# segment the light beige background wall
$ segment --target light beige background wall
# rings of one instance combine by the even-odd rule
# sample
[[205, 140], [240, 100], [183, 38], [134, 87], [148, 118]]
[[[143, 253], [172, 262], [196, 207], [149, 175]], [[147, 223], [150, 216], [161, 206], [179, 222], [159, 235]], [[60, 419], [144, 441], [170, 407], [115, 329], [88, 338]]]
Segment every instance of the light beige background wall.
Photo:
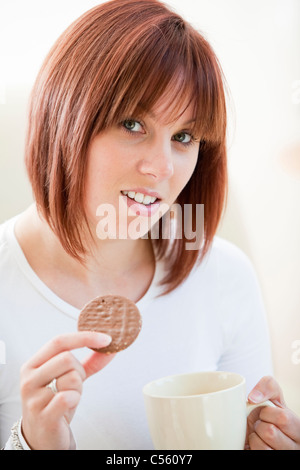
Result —
[[[283, 387], [288, 405], [300, 415], [300, 192], [300, 0], [169, 0], [168, 4], [173, 6], [203, 32], [215, 49], [223, 67], [231, 94], [229, 137], [229, 166], [230, 184], [229, 204], [219, 234], [240, 246], [252, 259], [261, 284], [269, 320], [276, 377]], [[0, 7], [0, 222], [23, 210], [32, 200], [23, 165], [23, 146], [26, 123], [26, 109], [28, 97], [34, 78], [45, 55], [57, 36], [79, 15], [99, 2], [74, 0], [26, 0], [1, 0]]]

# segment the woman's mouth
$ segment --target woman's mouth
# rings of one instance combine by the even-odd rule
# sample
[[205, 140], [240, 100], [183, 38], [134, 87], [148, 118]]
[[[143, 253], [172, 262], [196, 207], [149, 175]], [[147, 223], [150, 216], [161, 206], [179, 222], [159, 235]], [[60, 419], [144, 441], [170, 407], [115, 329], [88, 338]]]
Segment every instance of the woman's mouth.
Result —
[[161, 199], [157, 198], [158, 197], [148, 195], [140, 192], [130, 191], [121, 191], [122, 195], [126, 201], [128, 207], [133, 211], [135, 215], [139, 216], [139, 215], [148, 217], [155, 214], [159, 208]]
[[136, 202], [147, 206], [148, 205], [152, 204], [159, 198], [155, 197], [151, 197], [153, 196], [143, 194], [143, 193], [131, 191], [121, 191], [122, 194], [135, 201]]

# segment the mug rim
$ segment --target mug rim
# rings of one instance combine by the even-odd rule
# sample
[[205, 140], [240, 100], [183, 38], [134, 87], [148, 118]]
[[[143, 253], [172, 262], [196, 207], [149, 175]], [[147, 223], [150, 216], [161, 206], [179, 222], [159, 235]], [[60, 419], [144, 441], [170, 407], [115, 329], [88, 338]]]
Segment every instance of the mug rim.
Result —
[[[222, 393], [227, 392], [241, 386], [241, 385], [245, 384], [245, 377], [238, 373], [225, 371], [200, 371], [196, 372], [192, 372], [175, 374], [167, 376], [162, 377], [154, 380], [146, 384], [143, 388], [143, 396], [148, 397], [159, 399], [186, 399], [205, 396], [211, 396]], [[212, 375], [221, 375], [222, 373], [237, 377], [241, 379], [240, 383], [234, 385], [229, 387], [227, 387], [221, 390], [217, 390], [213, 392], [209, 392], [196, 394], [186, 395], [158, 395], [151, 393], [147, 392], [146, 389], [157, 382], [175, 378], [178, 377], [187, 377], [187, 376], [207, 374]]]

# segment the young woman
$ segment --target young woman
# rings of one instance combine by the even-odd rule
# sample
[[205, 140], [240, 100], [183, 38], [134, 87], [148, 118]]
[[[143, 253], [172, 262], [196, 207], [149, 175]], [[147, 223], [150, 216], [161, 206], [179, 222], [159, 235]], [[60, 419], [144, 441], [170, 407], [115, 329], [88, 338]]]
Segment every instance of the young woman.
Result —
[[[0, 229], [1, 340], [5, 342], [7, 362], [0, 370], [0, 408], [1, 446], [7, 449], [152, 449], [147, 425], [141, 388], [150, 380], [175, 373], [220, 369], [244, 374], [253, 401], [275, 400], [277, 408], [263, 408], [250, 415], [246, 446], [253, 448], [300, 448], [300, 421], [284, 404], [280, 388], [270, 375], [272, 371], [267, 330], [259, 288], [250, 262], [239, 249], [215, 236], [224, 207], [227, 185], [226, 152], [226, 106], [222, 72], [215, 54], [206, 40], [178, 15], [156, 0], [112, 0], [96, 7], [81, 17], [62, 34], [45, 60], [32, 91], [25, 156], [27, 169], [36, 202], [28, 210], [3, 224]], [[111, 341], [107, 335], [90, 332], [76, 332], [79, 310], [91, 299], [104, 294], [118, 294], [134, 300], [143, 316], [143, 329], [136, 341], [125, 351], [109, 356], [99, 353], [87, 353], [87, 348], [102, 348]], [[204, 224], [200, 216], [199, 207], [204, 207]]]

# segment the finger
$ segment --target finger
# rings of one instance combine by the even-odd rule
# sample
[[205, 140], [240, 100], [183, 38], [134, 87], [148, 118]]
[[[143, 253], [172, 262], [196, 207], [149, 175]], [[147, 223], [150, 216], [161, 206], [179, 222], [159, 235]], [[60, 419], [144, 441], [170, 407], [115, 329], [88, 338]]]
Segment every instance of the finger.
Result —
[[249, 441], [248, 439], [250, 449], [253, 450], [274, 450], [269, 446], [254, 432], [249, 435]]
[[263, 406], [259, 406], [257, 407], [251, 411], [247, 418], [247, 423], [246, 440], [246, 444], [248, 443], [249, 435], [254, 432], [254, 426], [257, 420], [259, 419], [260, 415], [261, 412], [264, 407]]
[[279, 385], [272, 376], [266, 376], [261, 379], [258, 383], [252, 390], [248, 396], [248, 400], [253, 403], [260, 403], [268, 399], [278, 406], [286, 406], [284, 400], [282, 391]]
[[86, 358], [82, 363], [84, 370], [85, 370], [86, 378], [88, 378], [102, 369], [115, 357], [116, 353], [110, 354], [100, 353], [94, 352], [94, 353]]
[[[33, 397], [32, 397], [27, 400], [27, 408], [33, 413], [38, 413], [42, 411], [54, 397], [55, 395], [52, 390], [45, 386], [37, 390]], [[81, 376], [77, 371], [73, 370], [58, 378], [56, 382], [56, 387], [59, 392], [71, 390], [76, 391], [81, 394], [82, 393], [83, 383]]]
[[81, 331], [79, 332], [71, 333], [57, 336], [44, 345], [27, 364], [28, 367], [37, 368], [54, 356], [62, 352], [84, 347], [95, 348], [101, 348], [107, 346], [111, 341], [111, 337], [103, 333], [87, 331]]
[[77, 372], [76, 370], [73, 370], [63, 375], [57, 379], [56, 384], [58, 392], [63, 391], [71, 390], [79, 392], [81, 395], [82, 391], [83, 385], [82, 375]]
[[247, 424], [249, 429], [249, 433], [253, 432], [255, 423], [259, 418], [261, 412], [263, 408], [264, 407], [258, 407], [252, 410], [248, 416], [247, 420]]
[[43, 419], [49, 423], [53, 423], [53, 425], [57, 425], [60, 419], [70, 411], [78, 406], [81, 396], [79, 392], [72, 390], [58, 392], [56, 395], [55, 394], [48, 404], [41, 413]]
[[48, 384], [55, 378], [57, 379], [61, 376], [73, 370], [77, 371], [77, 373], [81, 376], [83, 381], [85, 378], [85, 371], [81, 363], [76, 359], [72, 353], [68, 351], [65, 351], [53, 357], [41, 366], [39, 368], [35, 369], [32, 375], [32, 387], [42, 387]]
[[259, 436], [261, 440], [265, 443], [271, 448], [275, 450], [295, 450], [295, 445], [294, 441], [287, 436], [281, 432], [279, 428], [273, 424], [258, 420], [254, 426], [255, 433]]
[[274, 425], [278, 428], [287, 436], [296, 442], [300, 444], [300, 418], [289, 409], [287, 408], [284, 409], [280, 408], [266, 407], [261, 410], [260, 415], [260, 420]]

